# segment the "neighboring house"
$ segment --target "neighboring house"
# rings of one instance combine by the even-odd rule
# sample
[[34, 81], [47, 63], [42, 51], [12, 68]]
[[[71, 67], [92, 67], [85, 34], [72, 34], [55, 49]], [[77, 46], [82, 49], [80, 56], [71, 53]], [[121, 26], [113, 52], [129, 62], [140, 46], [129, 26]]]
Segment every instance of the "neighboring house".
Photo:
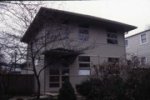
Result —
[[136, 34], [126, 37], [125, 42], [126, 40], [126, 46], [127, 58], [129, 58], [130, 60], [131, 56], [137, 56], [139, 58], [139, 62], [142, 64], [150, 64], [150, 40], [149, 42], [150, 36], [150, 29], [148, 30], [146, 30], [142, 32], [140, 32]]
[[[23, 68], [25, 67], [25, 63], [22, 64], [18, 64], [18, 63], [15, 64], [15, 63], [10, 63], [10, 64], [8, 64], [4, 62], [0, 62], [0, 69], [2, 71], [10, 74], [24, 74], [24, 73], [21, 72], [24, 70]], [[26, 74], [26, 73], [25, 74]]]
[[[62, 84], [65, 79], [69, 79], [74, 87], [81, 82], [89, 77], [90, 74], [92, 74], [91, 69], [92, 65], [97, 65], [109, 61], [107, 62], [119, 61], [120, 58], [125, 58], [125, 48], [124, 33], [134, 29], [137, 27], [122, 23], [104, 19], [70, 12], [45, 8], [41, 8], [33, 21], [26, 32], [22, 39], [22, 41], [28, 44], [28, 54], [27, 59], [28, 65], [27, 67], [31, 69], [31, 62], [30, 55], [32, 46], [35, 49], [42, 45], [43, 47], [38, 55], [39, 55], [35, 62], [38, 71], [45, 63], [51, 65], [45, 69], [41, 74], [40, 78], [41, 84], [41, 92], [57, 92], [62, 85]], [[42, 44], [42, 41], [46, 41], [45, 44]], [[51, 42], [46, 42], [48, 39]], [[45, 61], [40, 60], [43, 58]], [[81, 50], [83, 52], [77, 52]], [[63, 38], [62, 40], [61, 35]], [[36, 42], [34, 45], [35, 40]]]

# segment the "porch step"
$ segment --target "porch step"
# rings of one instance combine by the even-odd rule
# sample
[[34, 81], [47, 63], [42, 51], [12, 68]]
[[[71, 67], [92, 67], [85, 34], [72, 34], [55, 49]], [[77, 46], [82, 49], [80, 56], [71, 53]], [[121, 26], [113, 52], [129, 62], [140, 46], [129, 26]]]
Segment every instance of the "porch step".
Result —
[[53, 92], [46, 92], [45, 95], [52, 96], [58, 96], [58, 93], [56, 92], [57, 93]]

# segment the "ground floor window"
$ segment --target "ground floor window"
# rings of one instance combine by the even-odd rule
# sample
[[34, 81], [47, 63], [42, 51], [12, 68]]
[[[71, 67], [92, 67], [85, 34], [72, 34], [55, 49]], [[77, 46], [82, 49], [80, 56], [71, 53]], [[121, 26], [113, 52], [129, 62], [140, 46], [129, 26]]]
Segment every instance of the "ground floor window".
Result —
[[50, 68], [49, 71], [49, 87], [55, 87], [53, 88], [61, 87], [63, 82], [66, 80], [69, 80], [69, 68], [68, 67], [66, 68], [54, 68], [56, 69]]
[[78, 60], [79, 66], [79, 70], [78, 74], [81, 75], [90, 75], [90, 56], [79, 56]]
[[119, 62], [119, 58], [113, 57], [109, 57], [108, 59], [108, 63], [115, 64]]

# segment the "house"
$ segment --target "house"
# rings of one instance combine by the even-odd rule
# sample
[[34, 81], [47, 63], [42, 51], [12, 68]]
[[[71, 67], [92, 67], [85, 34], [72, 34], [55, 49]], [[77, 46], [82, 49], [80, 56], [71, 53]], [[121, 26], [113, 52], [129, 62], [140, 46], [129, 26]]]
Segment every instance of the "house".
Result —
[[30, 53], [36, 51], [40, 46], [40, 54], [38, 51], [38, 56], [35, 61], [36, 67], [38, 72], [43, 65], [49, 65], [41, 73], [40, 77], [41, 85], [41, 92], [57, 92], [62, 85], [62, 84], [65, 79], [69, 79], [74, 87], [81, 82], [86, 79], [92, 74], [91, 69], [92, 66], [100, 63], [107, 62], [119, 61], [119, 59], [125, 58], [125, 48], [124, 33], [134, 29], [137, 27], [122, 23], [101, 18], [93, 17], [94, 16], [85, 15], [64, 11], [46, 8], [42, 7], [29, 27], [23, 37], [21, 41], [28, 44], [27, 66], [30, 70], [32, 67]]
[[144, 64], [150, 64], [150, 41], [149, 43], [150, 35], [150, 29], [143, 31], [133, 35], [129, 36], [125, 38], [126, 44], [126, 48], [127, 56], [130, 60], [131, 56], [137, 56], [139, 59], [139, 63]]
[[0, 70], [3, 72], [11, 74], [24, 74], [22, 72], [24, 71], [25, 63], [21, 64], [13, 62], [8, 64], [4, 62], [0, 62]]

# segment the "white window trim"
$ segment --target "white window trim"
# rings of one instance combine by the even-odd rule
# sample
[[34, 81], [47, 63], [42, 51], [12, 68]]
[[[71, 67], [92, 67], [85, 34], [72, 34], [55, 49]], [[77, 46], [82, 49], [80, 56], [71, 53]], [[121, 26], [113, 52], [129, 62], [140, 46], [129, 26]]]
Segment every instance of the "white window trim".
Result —
[[[79, 41], [86, 42], [86, 41], [89, 41], [89, 34], [90, 34], [90, 29], [89, 28], [83, 28], [83, 27], [80, 27], [80, 26], [78, 27], [78, 39]], [[88, 34], [83, 34], [79, 32], [80, 29], [84, 29], [88, 31]], [[83, 39], [83, 36], [84, 36], [84, 39]], [[82, 36], [82, 38], [81, 37]], [[86, 39], [85, 38], [86, 38]], [[84, 40], [85, 39], [85, 40]]]
[[[77, 60], [78, 64], [78, 75], [81, 76], [90, 76], [91, 74], [91, 68], [87, 69], [81, 69], [80, 70], [79, 63], [89, 63], [91, 67], [91, 59], [90, 57], [90, 62], [79, 62], [79, 60]], [[80, 71], [83, 70], [85, 71], [86, 70], [88, 71], [89, 69], [89, 74], [80, 74]], [[81, 55], [83, 56], [78, 56], [78, 58], [84, 56], [82, 57], [87, 56], [92, 57], [88, 55]]]
[[[148, 43], [148, 40], [147, 33], [143, 33], [141, 34], [140, 35], [140, 45], [143, 45]], [[142, 40], [141, 35], [144, 34], [146, 35], [146, 42], [144, 43], [142, 43]]]
[[[113, 33], [113, 32], [107, 32], [106, 36], [107, 38], [106, 38], [107, 39], [106, 42], [107, 42], [107, 44], [109, 44], [109, 45], [118, 45], [119, 43], [118, 35], [117, 32], [116, 33]], [[108, 39], [117, 40], [117, 44], [112, 44], [112, 43], [109, 43], [107, 42]], [[108, 37], [108, 34], [115, 34], [117, 36], [117, 38], [111, 38], [111, 37]]]

